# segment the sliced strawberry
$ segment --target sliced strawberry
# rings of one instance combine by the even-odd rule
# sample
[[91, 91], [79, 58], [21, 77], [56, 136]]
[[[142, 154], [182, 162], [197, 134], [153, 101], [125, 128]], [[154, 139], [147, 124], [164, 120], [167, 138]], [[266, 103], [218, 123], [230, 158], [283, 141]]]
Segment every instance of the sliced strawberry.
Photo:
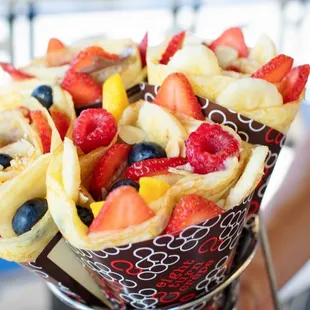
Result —
[[277, 83], [281, 81], [285, 75], [289, 72], [292, 67], [294, 59], [290, 57], [283, 54], [280, 54], [261, 67], [259, 70], [254, 73], [254, 74], [250, 77], [263, 79], [271, 83]]
[[74, 56], [75, 51], [69, 48], [64, 48], [64, 49], [47, 54], [46, 58], [46, 62], [48, 67], [55, 67], [67, 65], [71, 62]]
[[123, 229], [131, 226], [138, 225], [142, 223], [155, 216], [155, 213], [149, 208], [144, 200], [138, 193], [135, 189], [130, 186], [123, 186], [116, 189], [109, 194], [104, 204], [104, 208], [102, 208], [98, 216], [94, 220], [89, 229], [89, 234], [102, 232], [112, 230]]
[[182, 113], [196, 119], [201, 120], [205, 119], [202, 112], [201, 107], [194, 93], [190, 83], [186, 77], [183, 73], [172, 73], [165, 79], [154, 101], [158, 105], [166, 108], [172, 111]]
[[40, 137], [42, 145], [43, 151], [45, 153], [49, 153], [50, 151], [52, 132], [52, 131], [42, 111], [32, 111], [30, 112], [31, 118], [38, 133]]
[[47, 55], [64, 49], [66, 48], [64, 44], [59, 40], [55, 38], [51, 38], [49, 41], [47, 51]]
[[281, 82], [279, 88], [281, 94], [282, 94], [284, 103], [292, 102], [293, 101], [298, 100], [305, 87], [308, 80], [309, 75], [310, 71], [310, 65], [306, 64], [306, 65], [299, 66], [292, 69], [284, 78]]
[[34, 76], [27, 73], [23, 72], [20, 70], [15, 68], [12, 64], [8, 63], [4, 63], [2, 62], [1, 61], [0, 66], [3, 70], [9, 74], [14, 81], [21, 81], [34, 78]]
[[170, 60], [170, 58], [174, 56], [174, 55], [178, 50], [182, 48], [186, 33], [187, 32], [183, 31], [173, 36], [168, 45], [159, 62], [161, 64], [167, 65]]
[[29, 124], [33, 123], [32, 122], [31, 115], [30, 116], [30, 111], [27, 107], [23, 106], [19, 106], [18, 109], [23, 115], [23, 116], [29, 120]]
[[245, 43], [244, 37], [242, 31], [239, 27], [235, 27], [225, 30], [222, 34], [222, 35], [212, 42], [209, 46], [210, 49], [214, 51], [219, 46], [226, 46], [231, 47], [235, 49], [239, 52], [239, 57], [247, 57], [248, 55], [248, 48]]
[[74, 52], [68, 48], [59, 40], [55, 38], [53, 38], [49, 40], [46, 57], [46, 61], [48, 66], [50, 67], [54, 67], [61, 66], [67, 64], [71, 63], [70, 62], [73, 58]]
[[146, 56], [148, 44], [148, 32], [146, 32], [140, 44], [139, 43], [140, 58], [141, 56], [142, 67], [145, 67], [146, 65]]
[[164, 233], [171, 234], [184, 229], [189, 226], [201, 223], [208, 219], [210, 219], [223, 213], [223, 210], [218, 207], [217, 204], [207, 199], [195, 194], [191, 194], [182, 198], [175, 208], [173, 212], [169, 222]]
[[88, 153], [97, 148], [104, 146], [108, 146], [116, 135], [117, 129], [116, 121], [112, 115], [104, 109], [98, 108], [91, 108], [81, 112], [79, 116], [76, 120], [74, 126], [73, 136], [74, 144], [80, 147], [84, 153]]
[[84, 73], [73, 72], [69, 70], [66, 74], [63, 80], [61, 85], [63, 89], [67, 90], [71, 95], [73, 99], [76, 108], [87, 106], [91, 104], [97, 103], [102, 101], [102, 86], [94, 81], [92, 77]]
[[104, 49], [98, 46], [90, 46], [84, 50], [79, 53], [72, 62], [70, 68], [70, 70], [78, 72], [80, 72], [84, 69], [88, 68], [94, 63], [96, 59], [100, 58], [112, 60], [119, 60], [120, 56], [118, 55], [106, 52]]
[[52, 108], [50, 110], [51, 116], [60, 135], [62, 140], [64, 140], [64, 138], [66, 135], [70, 124], [70, 120], [68, 116], [64, 113], [56, 110]]
[[225, 70], [229, 71], [233, 71], [239, 73], [241, 73], [240, 69], [238, 67], [232, 65], [228, 66]]
[[127, 157], [129, 152], [131, 148], [129, 145], [121, 144], [116, 144], [107, 150], [100, 160], [96, 166], [94, 170], [90, 188], [90, 192], [96, 200], [102, 200], [102, 189], [108, 190], [115, 181], [124, 171], [127, 165]]
[[147, 176], [152, 176], [156, 175], [167, 174], [169, 168], [185, 165], [188, 161], [184, 158], [178, 157], [172, 158], [159, 158], [149, 159], [139, 162], [135, 163], [126, 169], [126, 173], [125, 174], [126, 178], [133, 180], [138, 180], [142, 177]]

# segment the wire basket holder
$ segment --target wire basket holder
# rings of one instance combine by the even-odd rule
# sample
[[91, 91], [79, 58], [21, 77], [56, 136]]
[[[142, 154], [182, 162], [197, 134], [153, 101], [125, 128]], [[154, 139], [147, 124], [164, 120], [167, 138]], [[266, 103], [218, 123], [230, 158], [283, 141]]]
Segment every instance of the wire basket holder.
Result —
[[275, 310], [281, 310], [280, 301], [279, 303], [278, 293], [275, 274], [273, 265], [272, 260], [270, 248], [267, 235], [263, 221], [262, 222], [261, 211], [259, 214], [260, 220], [259, 237], [265, 261], [265, 263], [269, 280], [270, 288], [272, 296], [274, 307]]

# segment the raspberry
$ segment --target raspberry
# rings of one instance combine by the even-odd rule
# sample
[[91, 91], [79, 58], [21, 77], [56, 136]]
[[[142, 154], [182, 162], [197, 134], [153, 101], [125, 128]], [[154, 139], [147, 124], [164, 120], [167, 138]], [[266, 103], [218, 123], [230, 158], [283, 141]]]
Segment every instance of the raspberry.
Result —
[[205, 124], [200, 125], [196, 131], [190, 134], [190, 135], [186, 142], [186, 153], [188, 160], [193, 168], [195, 173], [204, 174], [225, 169], [224, 163], [227, 158], [235, 156], [239, 156], [239, 143], [234, 137], [217, 124], [203, 123]]
[[108, 146], [111, 142], [116, 134], [117, 130], [116, 122], [113, 116], [108, 112], [104, 109], [100, 109], [90, 108], [91, 109], [84, 110], [76, 120], [74, 126], [73, 136], [74, 144], [82, 149], [82, 151], [86, 154], [97, 148], [104, 146]]

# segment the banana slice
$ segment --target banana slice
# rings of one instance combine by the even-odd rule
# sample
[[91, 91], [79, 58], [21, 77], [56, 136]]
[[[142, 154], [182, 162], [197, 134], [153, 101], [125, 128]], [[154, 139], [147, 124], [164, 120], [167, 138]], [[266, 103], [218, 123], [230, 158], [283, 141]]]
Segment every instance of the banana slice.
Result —
[[266, 64], [266, 63], [277, 55], [276, 47], [274, 43], [270, 38], [270, 37], [265, 34], [262, 34], [254, 47], [254, 48], [251, 49], [249, 54], [249, 58], [253, 59], [260, 63], [262, 65]]
[[217, 58], [213, 52], [208, 48], [201, 44], [199, 45], [192, 45], [184, 46], [183, 48], [176, 52], [169, 62], [167, 66], [173, 70], [177, 70], [186, 74], [198, 76], [206, 76], [219, 75], [221, 71]]
[[149, 140], [156, 143], [160, 144], [164, 148], [166, 148], [168, 141], [172, 138], [180, 138], [184, 140], [187, 138], [187, 132], [179, 121], [171, 114], [163, 108], [155, 104], [144, 102], [140, 109], [137, 122], [137, 126], [143, 130], [147, 135]]
[[125, 125], [120, 127], [119, 134], [120, 138], [126, 143], [130, 145], [136, 144], [141, 142], [145, 140], [146, 138], [146, 134], [141, 129], [134, 126], [129, 125]]
[[192, 77], [191, 80], [191, 84], [196, 95], [206, 98], [214, 102], [216, 101], [218, 95], [229, 85], [233, 82], [236, 81], [239, 76], [237, 76], [237, 78], [229, 76], [219, 75], [215, 75], [217, 76], [207, 77]]
[[172, 137], [167, 144], [166, 148], [165, 150], [168, 158], [173, 157], [181, 157], [185, 158], [186, 157], [185, 150], [186, 152], [185, 142], [184, 140], [178, 137]]
[[74, 202], [78, 202], [78, 196], [81, 179], [80, 176], [80, 169], [79, 160], [78, 156], [77, 151], [73, 144], [73, 141], [65, 137], [64, 144], [64, 150], [62, 176], [64, 188], [67, 194]]
[[218, 60], [219, 64], [222, 68], [227, 68], [234, 60], [238, 59], [238, 51], [235, 49], [231, 47], [225, 46], [218, 46], [215, 50], [215, 54]]
[[237, 111], [247, 110], [251, 110], [275, 106], [280, 106], [284, 103], [281, 95], [278, 91], [275, 85], [272, 84], [261, 79], [245, 78], [236, 81], [232, 83], [226, 88], [223, 91], [217, 98], [217, 103], [230, 109]]
[[223, 70], [222, 72], [223, 76], [228, 77], [235, 78], [235, 79], [248, 77], [251, 75], [238, 72], [229, 70]]
[[261, 66], [261, 65], [257, 60], [248, 58], [239, 58], [233, 61], [232, 61], [231, 65], [239, 69], [239, 71], [245, 74], [252, 74], [258, 70]]
[[144, 101], [142, 100], [140, 100], [136, 102], [132, 104], [131, 104], [125, 109], [119, 122], [118, 125], [119, 131], [123, 126], [130, 125], [134, 126], [136, 123], [138, 119], [139, 112], [144, 103]]

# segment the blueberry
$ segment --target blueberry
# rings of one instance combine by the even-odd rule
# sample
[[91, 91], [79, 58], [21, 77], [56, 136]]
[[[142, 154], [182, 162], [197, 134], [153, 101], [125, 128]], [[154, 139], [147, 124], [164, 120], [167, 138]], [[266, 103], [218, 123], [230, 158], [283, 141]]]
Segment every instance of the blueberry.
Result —
[[76, 206], [79, 217], [84, 224], [89, 227], [92, 223], [94, 218], [93, 214], [91, 210], [77, 205], [78, 206]]
[[128, 158], [128, 164], [129, 166], [137, 162], [140, 162], [147, 159], [156, 158], [163, 158], [167, 157], [165, 150], [159, 145], [155, 143], [149, 142], [144, 142], [136, 144], [129, 153]]
[[48, 204], [46, 199], [36, 198], [27, 201], [18, 209], [13, 218], [12, 223], [12, 227], [16, 235], [21, 235], [31, 230], [34, 225], [44, 216], [48, 209]]
[[139, 184], [132, 180], [124, 179], [125, 180], [121, 180], [115, 183], [114, 184], [111, 188], [110, 191], [111, 192], [117, 188], [123, 186], [130, 186], [134, 187], [138, 192], [139, 190], [139, 186], [140, 188]]
[[49, 109], [53, 104], [53, 91], [51, 87], [47, 85], [40, 85], [33, 90], [32, 95], [35, 98], [47, 109]]
[[1, 153], [0, 154], [0, 164], [3, 168], [4, 169], [8, 168], [11, 165], [10, 162], [13, 158], [7, 154]]

